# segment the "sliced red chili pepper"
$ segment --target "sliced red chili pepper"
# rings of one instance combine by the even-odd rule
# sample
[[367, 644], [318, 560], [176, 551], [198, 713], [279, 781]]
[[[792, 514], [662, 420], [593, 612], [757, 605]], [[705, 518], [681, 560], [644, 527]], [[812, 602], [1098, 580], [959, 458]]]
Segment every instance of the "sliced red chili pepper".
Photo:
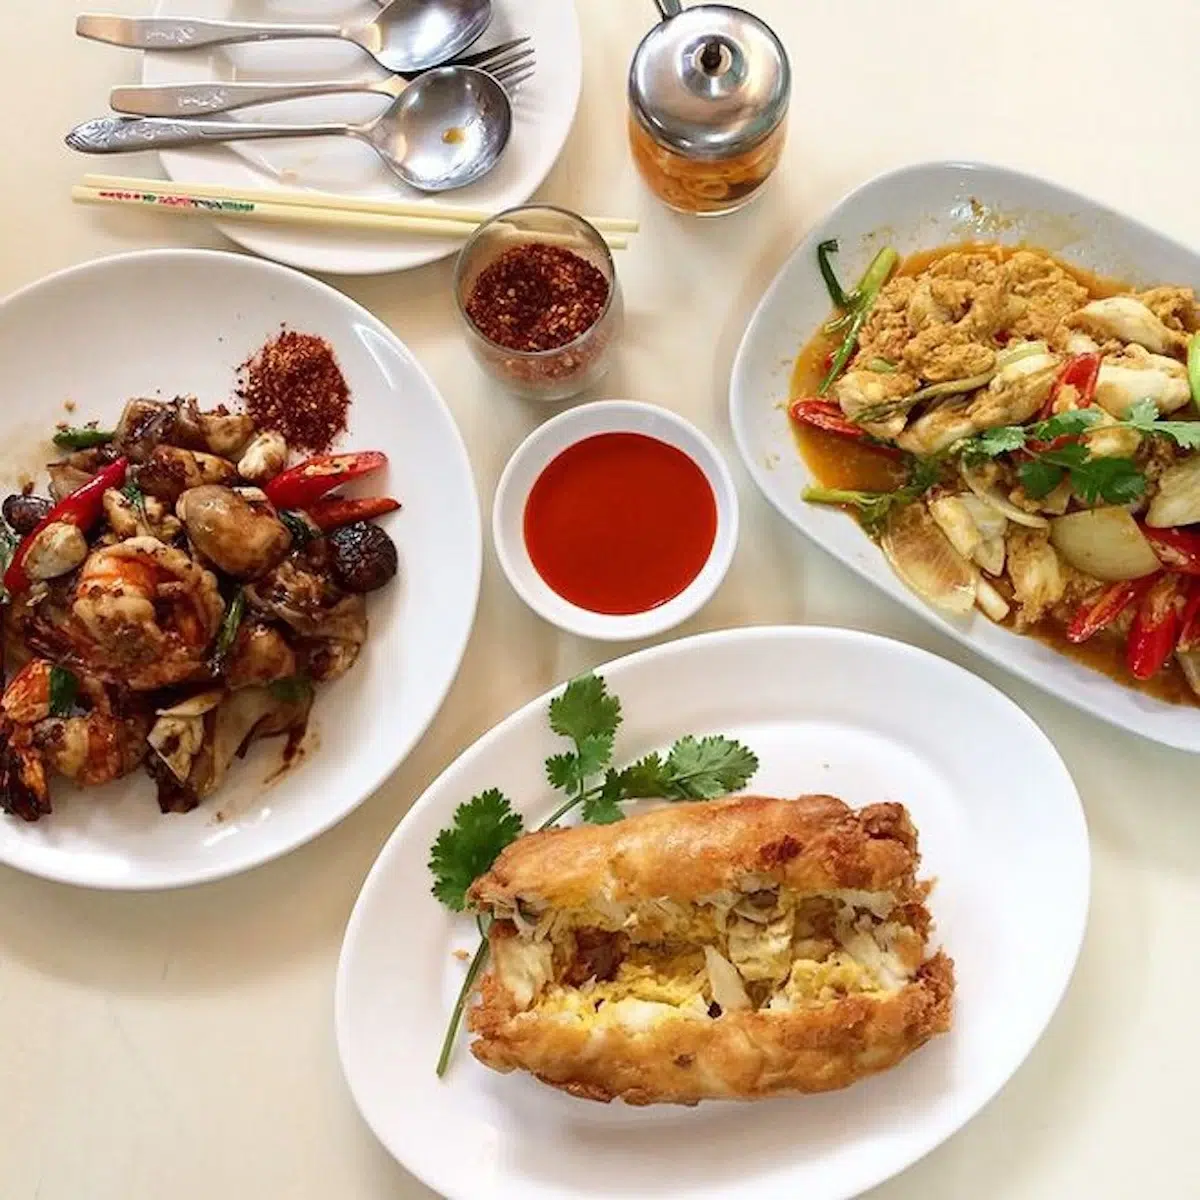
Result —
[[304, 512], [321, 531], [329, 531], [357, 521], [369, 520], [399, 509], [401, 504], [395, 499], [387, 497], [348, 498], [335, 497], [318, 500], [310, 504]]
[[127, 458], [121, 457], [102, 469], [86, 483], [59, 501], [20, 542], [3, 577], [4, 586], [12, 595], [25, 590], [32, 584], [24, 565], [34, 541], [47, 526], [57, 523], [73, 525], [86, 532], [98, 522], [103, 510], [103, 495], [109, 488], [121, 488], [124, 481], [128, 464]]
[[1086, 353], [1069, 358], [1061, 369], [1039, 414], [1039, 419], [1045, 420], [1054, 415], [1055, 407], [1063, 388], [1069, 386], [1075, 389], [1078, 394], [1075, 408], [1090, 407], [1094, 402], [1101, 357], [1098, 353]]
[[386, 454], [376, 451], [367, 451], [347, 454], [315, 456], [280, 474], [266, 484], [264, 490], [272, 503], [278, 508], [305, 508], [312, 502], [341, 484], [358, 479], [383, 468], [387, 462]]
[[1200, 579], [1194, 578], [1189, 581], [1188, 594], [1180, 620], [1180, 632], [1175, 649], [1186, 652], [1192, 650], [1200, 643]]
[[1132, 604], [1143, 596], [1158, 576], [1152, 575], [1145, 578], [1114, 583], [1106, 589], [1093, 601], [1080, 607], [1074, 615], [1066, 631], [1067, 639], [1073, 643], [1082, 643], [1109, 626]]
[[865, 429], [848, 419], [836, 402], [817, 399], [800, 399], [792, 402], [788, 410], [792, 419], [831, 434], [864, 443], [883, 454], [893, 457], [902, 457], [903, 452], [894, 447], [876, 441]]
[[1200, 577], [1200, 533], [1174, 528], [1154, 528], [1142, 525], [1142, 531], [1166, 569]]
[[1182, 577], [1172, 572], [1158, 577], [1140, 601], [1130, 631], [1126, 651], [1126, 659], [1130, 672], [1136, 679], [1145, 680], [1156, 674], [1169, 660], [1176, 646], [1180, 628], [1180, 609], [1185, 593], [1185, 583]]

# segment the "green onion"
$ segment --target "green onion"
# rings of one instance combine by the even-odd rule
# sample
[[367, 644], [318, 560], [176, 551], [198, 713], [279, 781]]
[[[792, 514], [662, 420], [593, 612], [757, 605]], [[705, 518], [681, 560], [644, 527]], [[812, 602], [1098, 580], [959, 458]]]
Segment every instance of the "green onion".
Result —
[[884, 358], [877, 357], [870, 360], [867, 365], [867, 369], [876, 373], [895, 373], [897, 369], [897, 365]]
[[233, 644], [245, 612], [245, 591], [239, 587], [231, 601], [222, 620], [212, 659], [211, 668], [214, 674], [220, 674], [224, 667], [225, 661]]
[[997, 369], [1002, 369], [1025, 358], [1035, 355], [1048, 353], [1048, 344], [1044, 341], [1026, 341], [1004, 348], [996, 353], [996, 363]]
[[288, 530], [297, 546], [303, 546], [318, 536], [318, 532], [314, 528], [302, 514], [287, 509], [278, 511], [278, 517], [280, 521]]
[[92, 448], [110, 443], [115, 436], [115, 431], [98, 429], [90, 427], [64, 427], [57, 430], [52, 439], [54, 444], [62, 449], [79, 450]]
[[1192, 334], [1188, 344], [1187, 365], [1189, 382], [1194, 405], [1200, 410], [1200, 332]]
[[899, 254], [892, 247], [886, 247], [878, 252], [868, 267], [852, 297], [853, 317], [843, 341], [833, 358], [830, 368], [817, 391], [819, 396], [824, 396], [845, 367], [854, 352], [859, 334], [881, 290], [899, 261]]
[[271, 696], [283, 703], [298, 703], [304, 700], [312, 691], [311, 681], [304, 675], [294, 675], [275, 680], [268, 685], [268, 690]]
[[78, 692], [79, 682], [76, 676], [67, 668], [52, 664], [49, 677], [49, 709], [51, 716], [64, 717], [69, 715], [73, 709]]
[[839, 243], [837, 239], [829, 239], [818, 244], [817, 250], [818, 264], [832, 302], [836, 308], [845, 312], [853, 307], [853, 299], [846, 295], [836, 275], [829, 256], [839, 251]]

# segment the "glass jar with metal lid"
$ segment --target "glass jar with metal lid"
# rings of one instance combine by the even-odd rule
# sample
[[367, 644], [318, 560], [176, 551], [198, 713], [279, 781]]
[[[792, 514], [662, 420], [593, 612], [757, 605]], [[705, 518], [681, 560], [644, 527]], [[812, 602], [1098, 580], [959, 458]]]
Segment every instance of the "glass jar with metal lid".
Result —
[[775, 33], [756, 16], [737, 8], [712, 3], [683, 10], [679, 0], [656, 0], [664, 19], [646, 35], [634, 55], [628, 79], [629, 131], [634, 161], [647, 184], [664, 203], [678, 211], [709, 216], [732, 211], [748, 202], [774, 170], [782, 153], [790, 89], [790, 68], [786, 52]]

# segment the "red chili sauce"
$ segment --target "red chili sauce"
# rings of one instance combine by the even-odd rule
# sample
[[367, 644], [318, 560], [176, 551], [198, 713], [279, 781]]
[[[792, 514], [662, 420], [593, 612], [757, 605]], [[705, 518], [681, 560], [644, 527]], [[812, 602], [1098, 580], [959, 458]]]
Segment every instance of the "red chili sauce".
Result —
[[593, 435], [567, 448], [547, 465], [532, 487], [524, 511], [524, 537], [533, 565], [546, 584], [563, 599], [597, 614], [624, 615], [646, 612], [680, 595], [699, 574], [711, 552], [717, 530], [717, 508], [712, 488], [698, 464], [676, 447], [649, 436], [627, 431]]

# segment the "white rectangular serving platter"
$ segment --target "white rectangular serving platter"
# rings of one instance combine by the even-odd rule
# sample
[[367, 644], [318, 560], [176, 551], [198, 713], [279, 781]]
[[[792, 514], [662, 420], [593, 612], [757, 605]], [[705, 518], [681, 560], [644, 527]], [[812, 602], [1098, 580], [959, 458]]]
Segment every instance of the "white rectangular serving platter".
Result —
[[1200, 710], [1187, 705], [1171, 705], [1117, 683], [1037, 641], [996, 625], [977, 612], [962, 620], [951, 619], [931, 608], [900, 583], [881, 553], [852, 520], [834, 508], [804, 503], [801, 493], [814, 479], [796, 449], [786, 411], [791, 366], [798, 352], [829, 314], [830, 302], [817, 267], [816, 244], [830, 237], [839, 239], [838, 269], [843, 279], [856, 280], [878, 248], [891, 244], [903, 255], [943, 245], [970, 241], [1033, 245], [1087, 269], [1140, 286], [1170, 283], [1200, 288], [1200, 256], [1186, 246], [1084, 196], [1032, 176], [984, 164], [947, 162], [914, 165], [877, 177], [847, 196], [794, 250], [766, 292], [751, 319], [735, 359], [730, 388], [730, 417], [741, 455], [755, 481], [776, 509], [795, 527], [879, 589], [969, 647], [1048, 692], [1108, 722], [1171, 747], [1200, 753]]

